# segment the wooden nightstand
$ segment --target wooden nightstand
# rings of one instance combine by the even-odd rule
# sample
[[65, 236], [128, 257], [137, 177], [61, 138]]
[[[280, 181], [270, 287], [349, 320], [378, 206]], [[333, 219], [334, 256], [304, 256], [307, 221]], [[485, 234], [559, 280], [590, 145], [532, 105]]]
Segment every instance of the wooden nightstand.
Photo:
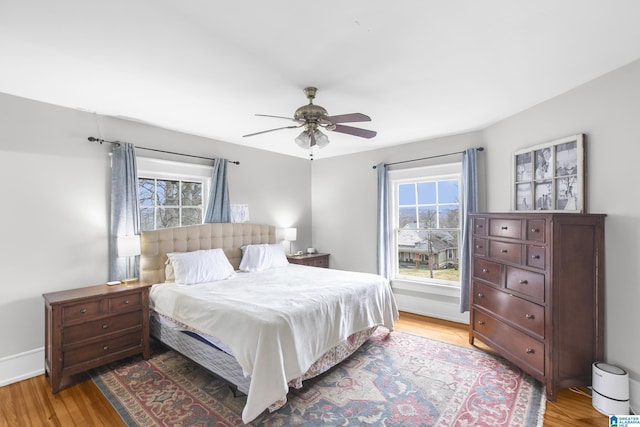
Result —
[[317, 253], [315, 254], [291, 255], [286, 256], [290, 263], [316, 267], [329, 268], [329, 254]]
[[130, 356], [141, 353], [146, 360], [150, 357], [149, 342], [149, 284], [142, 282], [114, 285], [99, 285], [43, 294], [45, 305], [45, 374], [52, 388], [52, 392], [56, 393], [67, 384], [63, 384], [63, 379], [87, 370]]

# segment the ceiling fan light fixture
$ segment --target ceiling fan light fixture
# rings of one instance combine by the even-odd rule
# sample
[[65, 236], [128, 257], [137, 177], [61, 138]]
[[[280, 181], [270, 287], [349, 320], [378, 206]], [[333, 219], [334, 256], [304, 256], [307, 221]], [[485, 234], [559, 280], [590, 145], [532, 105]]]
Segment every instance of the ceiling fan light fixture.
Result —
[[300, 133], [295, 139], [296, 144], [300, 147], [304, 149], [309, 149], [310, 147], [310, 137], [307, 132], [306, 130]]
[[322, 148], [328, 145], [330, 141], [328, 137], [317, 129], [314, 133], [316, 144], [319, 148]]

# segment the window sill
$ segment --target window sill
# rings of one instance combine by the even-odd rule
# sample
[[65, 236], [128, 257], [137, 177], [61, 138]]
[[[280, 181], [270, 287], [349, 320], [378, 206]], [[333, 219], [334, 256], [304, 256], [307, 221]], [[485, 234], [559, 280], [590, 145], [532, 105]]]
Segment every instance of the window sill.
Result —
[[393, 289], [408, 291], [425, 294], [432, 294], [450, 297], [459, 299], [460, 295], [460, 287], [456, 286], [431, 282], [429, 283], [413, 281], [405, 279], [393, 279], [391, 282]]

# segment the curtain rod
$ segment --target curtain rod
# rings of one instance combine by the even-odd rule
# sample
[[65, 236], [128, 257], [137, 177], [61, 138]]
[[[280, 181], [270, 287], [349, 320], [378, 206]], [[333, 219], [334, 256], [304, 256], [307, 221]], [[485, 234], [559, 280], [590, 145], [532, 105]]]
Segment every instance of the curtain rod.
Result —
[[[137, 146], [133, 146], [137, 149], [145, 150], [163, 153], [176, 155], [189, 157], [210, 160], [214, 161], [216, 159], [212, 158], [206, 157], [187, 154], [181, 153], [162, 150], [156, 149]], [[117, 141], [110, 141], [102, 139], [97, 138], [90, 136], [87, 141], [94, 142], [99, 142], [101, 145], [104, 142], [112, 144], [121, 144]], [[241, 163], [238, 161], [229, 161], [227, 162], [238, 165]]]
[[[385, 163], [384, 166], [388, 166], [405, 163], [417, 161], [430, 159], [448, 156], [459, 154], [462, 154], [466, 151], [460, 151], [458, 152], [454, 152], [445, 154], [437, 155], [426, 157], [407, 160], [389, 163]], [[478, 147], [477, 150], [480, 151], [484, 151], [484, 147]], [[373, 169], [377, 169], [377, 165], [373, 165]]]

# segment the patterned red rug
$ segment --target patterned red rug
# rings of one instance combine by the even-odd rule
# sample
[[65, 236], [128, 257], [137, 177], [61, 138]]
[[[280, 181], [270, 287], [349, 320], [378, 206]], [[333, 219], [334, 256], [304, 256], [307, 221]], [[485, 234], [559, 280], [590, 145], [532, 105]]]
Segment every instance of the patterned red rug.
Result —
[[[260, 426], [488, 426], [541, 426], [546, 402], [543, 386], [506, 361], [478, 350], [465, 348], [395, 331], [387, 338], [386, 331], [376, 333], [351, 357], [325, 374], [305, 382], [303, 389], [290, 391], [287, 405], [273, 413], [264, 413], [249, 425]], [[159, 345], [153, 345], [152, 359], [131, 358], [96, 370], [92, 373], [93, 380], [129, 426], [242, 426], [241, 413], [246, 398], [235, 397], [226, 383], [180, 355]]]

